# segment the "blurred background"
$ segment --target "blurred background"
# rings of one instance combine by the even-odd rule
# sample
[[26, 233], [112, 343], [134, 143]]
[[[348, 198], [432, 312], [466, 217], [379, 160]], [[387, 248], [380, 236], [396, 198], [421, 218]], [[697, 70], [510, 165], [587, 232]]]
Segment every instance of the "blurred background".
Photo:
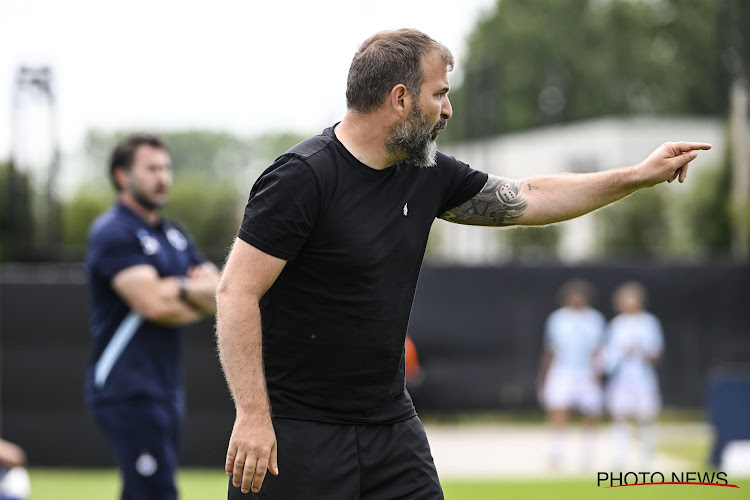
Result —
[[[666, 408], [662, 449], [674, 467], [705, 467], [713, 440], [710, 386], [725, 379], [748, 385], [750, 369], [750, 133], [749, 128], [750, 4], [741, 0], [479, 0], [418, 2], [300, 1], [127, 2], [4, 0], [0, 8], [0, 435], [25, 447], [32, 467], [112, 467], [113, 459], [84, 409], [82, 387], [90, 340], [83, 260], [89, 224], [114, 201], [105, 163], [113, 144], [132, 130], [162, 133], [170, 147], [176, 176], [166, 214], [183, 222], [208, 256], [220, 266], [234, 237], [252, 182], [275, 158], [297, 142], [335, 123], [344, 115], [346, 74], [357, 45], [378, 30], [414, 26], [447, 45], [456, 57], [450, 97], [455, 112], [440, 140], [440, 149], [486, 172], [516, 178], [548, 173], [599, 171], [637, 163], [663, 142], [677, 140], [705, 141], [715, 146], [693, 162], [687, 181], [638, 192], [627, 200], [573, 221], [541, 228], [481, 229], [435, 221], [408, 331], [420, 355], [420, 384], [411, 389], [417, 409], [428, 425], [439, 470], [448, 478], [474, 477], [442, 460], [444, 446], [477, 446], [476, 433], [487, 443], [499, 432], [497, 446], [512, 446], [502, 429], [527, 424], [543, 430], [535, 389], [545, 319], [557, 306], [555, 291], [569, 278], [587, 278], [598, 290], [597, 308], [612, 318], [611, 293], [622, 281], [640, 280], [650, 292], [649, 309], [663, 321], [666, 345], [659, 373]], [[188, 406], [183, 465], [221, 468], [234, 413], [215, 353], [210, 321], [188, 328], [185, 365]], [[538, 462], [519, 472], [537, 478], [546, 473]], [[488, 478], [504, 476], [503, 461], [486, 469]], [[469, 427], [464, 440], [440, 433]], [[696, 438], [688, 449], [674, 445], [688, 434]]]

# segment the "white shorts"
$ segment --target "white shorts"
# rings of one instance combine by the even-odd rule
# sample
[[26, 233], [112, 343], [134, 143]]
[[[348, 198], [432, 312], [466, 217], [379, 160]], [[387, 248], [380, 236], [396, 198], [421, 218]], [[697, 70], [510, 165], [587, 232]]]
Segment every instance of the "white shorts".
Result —
[[601, 413], [602, 405], [602, 391], [598, 382], [592, 374], [553, 369], [547, 374], [542, 393], [543, 404], [548, 411], [565, 410], [575, 409], [588, 416], [597, 416]]
[[616, 378], [607, 386], [606, 397], [607, 410], [614, 419], [632, 418], [642, 421], [650, 421], [655, 419], [661, 409], [662, 403], [660, 393], [657, 385], [652, 383], [621, 378]]

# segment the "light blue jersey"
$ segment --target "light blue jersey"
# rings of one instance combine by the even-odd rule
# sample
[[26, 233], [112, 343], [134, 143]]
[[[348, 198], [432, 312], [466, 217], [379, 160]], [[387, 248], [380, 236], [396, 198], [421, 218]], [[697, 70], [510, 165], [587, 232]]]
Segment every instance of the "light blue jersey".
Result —
[[660, 322], [655, 316], [647, 312], [641, 312], [633, 314], [621, 314], [615, 317], [611, 322], [608, 329], [608, 338], [606, 350], [607, 368], [612, 377], [613, 381], [619, 380], [639, 384], [656, 384], [657, 380], [656, 371], [648, 358], [653, 358], [660, 355], [663, 348], [663, 335]]
[[602, 344], [605, 324], [605, 317], [593, 308], [575, 309], [568, 307], [563, 307], [553, 312], [547, 319], [545, 333], [545, 344], [554, 356], [549, 371], [561, 370], [578, 373], [589, 373], [593, 371], [593, 356]]

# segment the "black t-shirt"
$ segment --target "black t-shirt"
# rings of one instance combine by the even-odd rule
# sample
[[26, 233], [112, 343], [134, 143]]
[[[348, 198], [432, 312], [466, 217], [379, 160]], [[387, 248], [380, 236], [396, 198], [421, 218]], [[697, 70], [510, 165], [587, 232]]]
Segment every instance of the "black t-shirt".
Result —
[[373, 169], [358, 161], [335, 136], [332, 128], [301, 143], [279, 158], [258, 178], [251, 191], [238, 237], [262, 251], [289, 262], [261, 301], [265, 372], [273, 416], [343, 423], [394, 422], [416, 414], [404, 383], [404, 343], [415, 290], [430, 228], [436, 217], [473, 197], [486, 183], [487, 175], [439, 152], [436, 167], [418, 167], [406, 161], [382, 170]]

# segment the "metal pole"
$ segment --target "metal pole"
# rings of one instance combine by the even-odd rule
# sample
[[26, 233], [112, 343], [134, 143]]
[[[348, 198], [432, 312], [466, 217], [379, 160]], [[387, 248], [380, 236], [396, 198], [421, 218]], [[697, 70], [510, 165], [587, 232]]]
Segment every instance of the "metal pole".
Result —
[[732, 224], [732, 252], [734, 257], [738, 259], [747, 259], [749, 254], [750, 236], [750, 228], [748, 224], [750, 213], [750, 152], [748, 146], [748, 140], [750, 136], [748, 128], [748, 111], [750, 107], [750, 91], [746, 78], [735, 78], [730, 93], [730, 128], [732, 181], [731, 194]]

